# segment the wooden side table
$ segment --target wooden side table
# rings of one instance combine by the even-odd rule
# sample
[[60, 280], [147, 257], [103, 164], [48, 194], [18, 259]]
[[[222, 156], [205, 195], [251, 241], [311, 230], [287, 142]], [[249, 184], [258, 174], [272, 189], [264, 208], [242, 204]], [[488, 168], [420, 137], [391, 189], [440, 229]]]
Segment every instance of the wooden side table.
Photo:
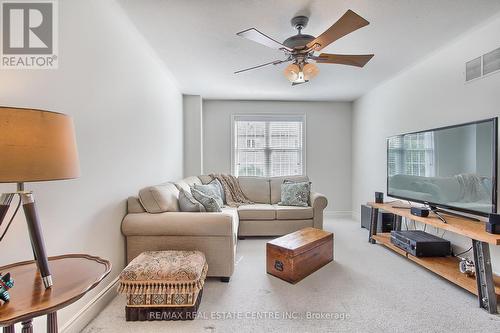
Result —
[[47, 315], [47, 333], [58, 333], [57, 320], [57, 311], [75, 302], [100, 283], [109, 273], [111, 269], [110, 262], [101, 258], [83, 254], [69, 254], [49, 258], [49, 264], [54, 284], [51, 289], [45, 289], [34, 260], [22, 262], [0, 267], [0, 271], [5, 273], [10, 272], [15, 284], [10, 291], [11, 301], [0, 306], [0, 324], [3, 328], [3, 333], [15, 333], [14, 324], [22, 322], [22, 333], [29, 333], [33, 332], [32, 319], [39, 316]]

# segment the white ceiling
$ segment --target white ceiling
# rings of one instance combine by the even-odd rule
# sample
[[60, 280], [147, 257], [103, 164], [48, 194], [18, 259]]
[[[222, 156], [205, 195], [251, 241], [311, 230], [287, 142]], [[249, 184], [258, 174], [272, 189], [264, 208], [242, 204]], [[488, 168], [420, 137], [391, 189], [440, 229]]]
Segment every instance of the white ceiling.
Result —
[[[351, 101], [443, 45], [500, 11], [500, 0], [360, 0], [356, 1], [330, 0], [179, 0], [119, 0], [127, 14], [175, 76], [183, 93], [200, 95], [210, 99], [341, 100]], [[369, 25], [342, 38], [322, 51], [328, 53], [359, 54], [374, 53], [375, 57], [363, 68], [319, 63], [320, 74], [309, 83], [292, 87], [283, 75], [282, 71], [286, 65], [272, 66], [236, 75], [234, 71], [285, 57], [283, 53], [239, 37], [234, 34], [252, 26], [280, 41], [296, 33], [288, 21], [297, 14], [305, 14], [310, 17], [309, 26], [302, 32], [317, 36], [334, 23], [347, 9], [351, 9], [369, 21]]]

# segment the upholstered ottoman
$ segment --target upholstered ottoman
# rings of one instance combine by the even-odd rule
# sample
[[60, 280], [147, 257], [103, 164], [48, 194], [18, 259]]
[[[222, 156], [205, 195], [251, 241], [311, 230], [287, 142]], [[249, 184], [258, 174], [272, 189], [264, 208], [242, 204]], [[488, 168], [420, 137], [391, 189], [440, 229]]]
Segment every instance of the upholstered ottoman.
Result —
[[204, 282], [208, 268], [204, 254], [199, 251], [150, 251], [142, 253], [130, 262], [120, 275], [119, 292], [127, 295], [127, 303], [125, 311], [127, 321], [163, 320], [190, 320], [195, 319], [201, 299]]

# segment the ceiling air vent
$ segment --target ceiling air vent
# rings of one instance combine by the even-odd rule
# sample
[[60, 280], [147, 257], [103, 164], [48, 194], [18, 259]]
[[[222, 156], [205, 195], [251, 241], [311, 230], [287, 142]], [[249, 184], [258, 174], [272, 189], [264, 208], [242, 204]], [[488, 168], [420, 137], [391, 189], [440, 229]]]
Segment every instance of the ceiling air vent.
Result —
[[500, 47], [494, 50], [470, 61], [466, 62], [466, 67], [465, 80], [466, 82], [483, 77], [489, 74], [500, 71]]

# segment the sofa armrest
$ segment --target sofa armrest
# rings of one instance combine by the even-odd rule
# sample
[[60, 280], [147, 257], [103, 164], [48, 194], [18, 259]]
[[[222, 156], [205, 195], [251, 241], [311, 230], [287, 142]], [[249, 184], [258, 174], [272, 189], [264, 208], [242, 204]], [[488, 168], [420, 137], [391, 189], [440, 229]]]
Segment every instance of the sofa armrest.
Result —
[[202, 213], [180, 212], [166, 212], [157, 214], [145, 213], [136, 213], [126, 215], [122, 222], [121, 232], [126, 236], [135, 236], [140, 235], [153, 236], [161, 236], [165, 235], [172, 236], [233, 236], [235, 232], [235, 223], [233, 223], [231, 216], [223, 213]]
[[328, 200], [327, 199], [324, 195], [316, 192], [311, 192], [310, 195], [310, 203], [313, 208], [313, 227], [320, 229], [323, 229], [323, 212], [325, 208], [326, 208], [328, 204]]
[[311, 205], [314, 209], [323, 210], [327, 207], [328, 202], [327, 198], [323, 194], [315, 192], [310, 192], [310, 201]]

